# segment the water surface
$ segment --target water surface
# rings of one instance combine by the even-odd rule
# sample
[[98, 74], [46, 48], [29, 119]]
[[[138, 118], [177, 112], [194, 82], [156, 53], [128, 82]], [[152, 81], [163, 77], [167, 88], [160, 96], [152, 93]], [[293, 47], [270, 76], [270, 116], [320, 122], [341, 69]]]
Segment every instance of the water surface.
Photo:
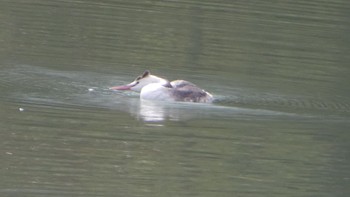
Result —
[[[40, 1], [4, 1], [0, 3], [0, 44], [0, 124], [1, 196], [293, 196], [348, 196], [350, 182], [349, 155], [350, 103], [348, 54], [349, 48], [349, 3], [345, 1], [252, 2], [240, 1], [149, 1], [145, 2], [123, 1]], [[199, 85], [216, 97], [214, 104], [169, 103], [140, 100], [138, 93], [109, 91], [108, 87], [129, 82], [146, 69], [169, 80], [184, 79]]]

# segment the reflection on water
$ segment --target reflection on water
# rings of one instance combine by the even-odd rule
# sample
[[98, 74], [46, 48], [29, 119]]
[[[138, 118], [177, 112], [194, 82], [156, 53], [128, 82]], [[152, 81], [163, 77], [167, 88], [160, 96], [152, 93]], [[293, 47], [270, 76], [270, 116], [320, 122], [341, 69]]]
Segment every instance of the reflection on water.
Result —
[[177, 120], [179, 119], [179, 115], [177, 111], [171, 110], [165, 111], [165, 109], [161, 104], [152, 102], [153, 101], [141, 100], [140, 102], [139, 115], [143, 120], [149, 122], [160, 122], [165, 120], [166, 116], [171, 116], [169, 117], [173, 120]]
[[176, 102], [172, 103], [167, 103], [155, 101], [144, 100], [140, 100], [138, 110], [131, 110], [130, 113], [135, 115], [140, 118], [144, 121], [149, 122], [162, 122], [166, 120], [177, 121], [181, 121], [201, 118], [206, 119], [214, 116], [225, 118], [228, 116], [234, 118], [235, 116], [242, 118], [245, 116], [266, 116], [274, 116], [278, 117], [283, 115], [286, 116], [293, 116], [293, 114], [284, 113], [265, 110], [256, 110], [240, 108], [230, 107], [226, 107], [214, 106], [210, 104], [186, 103], [180, 103]]
[[[350, 70], [348, 64], [349, 38], [347, 30], [349, 1], [263, 1], [259, 2], [237, 1], [89, 1], [53, 1], [0, 1], [0, 128], [0, 178], [0, 196], [220, 196], [347, 196], [349, 192], [349, 130], [350, 94], [348, 90]], [[212, 93], [216, 99], [213, 104], [169, 103], [140, 100], [138, 93], [110, 91], [108, 87], [129, 82], [130, 76], [134, 76], [147, 69], [165, 78], [189, 80]]]

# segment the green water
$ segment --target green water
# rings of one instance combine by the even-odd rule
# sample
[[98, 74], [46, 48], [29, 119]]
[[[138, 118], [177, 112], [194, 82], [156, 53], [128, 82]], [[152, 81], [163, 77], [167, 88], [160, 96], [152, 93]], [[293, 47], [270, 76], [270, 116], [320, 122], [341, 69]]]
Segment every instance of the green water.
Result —
[[[0, 1], [0, 161], [0, 196], [250, 196], [348, 196], [350, 192], [350, 145], [350, 103], [348, 53], [350, 47], [349, 24], [349, 3], [345, 1], [294, 1], [288, 2], [266, 1], [63, 1]], [[146, 69], [170, 80], [183, 79], [193, 82], [213, 94], [216, 99], [213, 104], [172, 103], [140, 101], [138, 93], [109, 91], [108, 87], [129, 82]]]

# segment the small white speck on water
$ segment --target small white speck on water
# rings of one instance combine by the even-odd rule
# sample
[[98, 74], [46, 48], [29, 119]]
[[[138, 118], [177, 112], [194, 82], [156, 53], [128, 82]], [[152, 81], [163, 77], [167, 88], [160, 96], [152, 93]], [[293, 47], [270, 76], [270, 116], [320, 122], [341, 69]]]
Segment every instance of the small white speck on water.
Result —
[[93, 88], [89, 88], [88, 91], [91, 92], [95, 90]]
[[24, 111], [24, 108], [19, 108], [19, 111], [22, 112]]

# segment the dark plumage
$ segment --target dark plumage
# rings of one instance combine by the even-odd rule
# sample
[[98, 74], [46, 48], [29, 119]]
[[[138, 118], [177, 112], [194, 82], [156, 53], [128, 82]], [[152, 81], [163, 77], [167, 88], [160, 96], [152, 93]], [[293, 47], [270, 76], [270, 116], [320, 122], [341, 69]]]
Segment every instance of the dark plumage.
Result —
[[201, 89], [194, 84], [190, 82], [183, 80], [176, 80], [171, 82], [172, 87], [171, 92], [172, 96], [174, 97], [176, 101], [196, 102], [208, 102], [208, 93], [202, 89]]

